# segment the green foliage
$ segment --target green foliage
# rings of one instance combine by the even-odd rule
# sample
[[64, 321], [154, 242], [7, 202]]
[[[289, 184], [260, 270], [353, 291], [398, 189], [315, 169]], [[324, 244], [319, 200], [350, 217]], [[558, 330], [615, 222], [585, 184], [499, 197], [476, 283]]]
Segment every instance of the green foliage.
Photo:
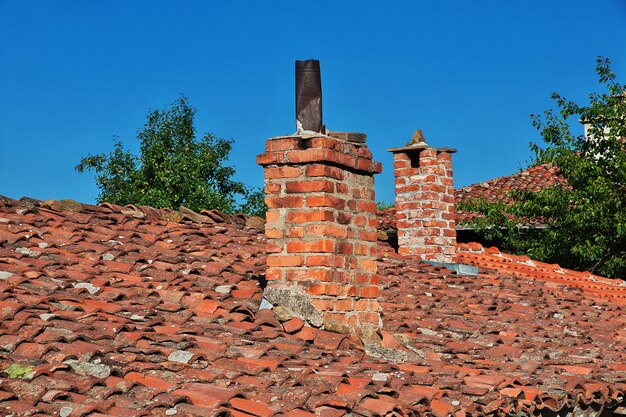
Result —
[[30, 365], [24, 365], [17, 363], [13, 363], [9, 366], [1, 371], [11, 378], [16, 379], [30, 379], [34, 374], [33, 369], [34, 367]]
[[240, 208], [253, 209], [259, 214], [262, 210], [257, 201], [258, 196], [241, 183], [231, 180], [236, 169], [225, 165], [232, 147], [232, 141], [220, 139], [208, 134], [197, 140], [194, 125], [195, 111], [184, 96], [165, 109], [152, 111], [148, 114], [146, 123], [137, 135], [140, 145], [140, 155], [136, 156], [125, 150], [121, 142], [116, 142], [111, 153], [84, 157], [75, 169], [81, 173], [88, 169], [95, 170], [97, 184], [100, 190], [98, 200], [122, 205], [131, 204], [177, 209], [182, 205], [196, 211], [204, 209], [217, 209], [227, 212], [238, 210], [237, 196], [250, 197]]
[[[535, 259], [557, 263], [570, 268], [589, 271], [609, 277], [626, 278], [626, 94], [626, 85], [619, 84], [610, 69], [610, 60], [598, 57], [597, 72], [604, 92], [591, 94], [589, 106], [581, 106], [556, 94], [552, 95], [560, 111], [547, 110], [542, 116], [532, 115], [533, 124], [540, 132], [545, 145], [531, 144], [534, 157], [530, 164], [551, 163], [559, 168], [570, 186], [556, 186], [537, 192], [513, 192], [511, 196], [514, 202], [509, 205], [502, 203], [491, 204], [484, 201], [465, 201], [458, 209], [481, 212], [484, 216], [473, 221], [472, 225], [488, 239], [500, 240], [505, 248], [517, 253], [523, 253]], [[580, 122], [587, 124], [587, 135], [574, 135], [569, 126]], [[530, 219], [546, 224], [545, 230], [526, 226]]]
[[377, 210], [385, 210], [396, 207], [395, 206], [395, 203], [391, 202], [383, 201], [378, 201], [376, 204]]
[[240, 210], [248, 215], [253, 216], [265, 217], [265, 213], [267, 212], [268, 208], [265, 202], [265, 194], [263, 189], [255, 189], [247, 190], [246, 197], [246, 202], [240, 206]]

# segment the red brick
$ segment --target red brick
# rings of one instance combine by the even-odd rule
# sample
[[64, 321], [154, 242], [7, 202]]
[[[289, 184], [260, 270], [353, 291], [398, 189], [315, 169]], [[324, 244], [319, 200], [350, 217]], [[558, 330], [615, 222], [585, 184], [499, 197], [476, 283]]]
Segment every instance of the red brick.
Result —
[[332, 282], [334, 279], [334, 271], [327, 269], [314, 269], [309, 268], [305, 269], [288, 270], [284, 271], [284, 276], [285, 280], [290, 281], [303, 281], [326, 282]]
[[356, 280], [357, 284], [370, 284], [372, 275], [368, 273], [357, 273], [356, 276]]
[[355, 198], [363, 198], [363, 196], [365, 193], [363, 189], [359, 188], [353, 188], [351, 191], [352, 196]]
[[342, 194], [348, 194], [349, 187], [348, 186], [348, 185], [342, 182], [338, 182], [336, 186], [337, 193]]
[[359, 170], [368, 172], [374, 170], [375, 164], [372, 160], [370, 160], [362, 158], [357, 158], [356, 161], [356, 168]]
[[338, 152], [333, 152], [331, 155], [331, 161], [345, 166], [353, 169], [356, 168], [358, 159], [354, 156]]
[[441, 152], [440, 154], [439, 152], [438, 158], [442, 164], [451, 164], [452, 158], [452, 154], [447, 152]]
[[271, 255], [267, 257], [267, 267], [288, 267], [303, 266], [303, 256], [299, 255]]
[[362, 244], [356, 243], [354, 246], [354, 254], [357, 255], [368, 255], [369, 250], [369, 246]]
[[409, 182], [408, 178], [406, 177], [396, 177], [394, 183], [396, 187], [408, 184]]
[[373, 272], [377, 272], [377, 267], [376, 260], [372, 259], [361, 259], [359, 263], [359, 268], [365, 271]]
[[418, 173], [418, 168], [407, 168], [403, 169], [399, 169], [394, 171], [394, 176], [397, 177], [409, 177], [413, 175], [417, 175]]
[[[335, 152], [331, 150], [327, 149], [321, 149], [312, 149], [292, 151], [287, 151], [286, 157], [289, 162], [296, 163], [319, 162], [334, 161], [333, 157]], [[257, 163], [259, 163], [258, 158], [257, 159]]]
[[422, 187], [422, 191], [427, 192], [431, 192], [442, 193], [446, 192], [446, 187], [442, 185], [432, 184], [423, 184]]
[[286, 191], [289, 193], [304, 193], [323, 192], [332, 193], [334, 190], [334, 183], [330, 181], [322, 180], [313, 180], [311, 181], [305, 181], [291, 182], [286, 184]]
[[311, 243], [309, 246], [309, 252], [322, 252], [331, 253], [335, 251], [335, 241], [331, 240], [319, 240], [321, 241], [316, 241]]
[[256, 163], [260, 165], [268, 165], [285, 162], [284, 161], [284, 155], [281, 153], [276, 153], [272, 152], [270, 153], [266, 153], [258, 155], [256, 159]]
[[354, 224], [359, 227], [364, 227], [367, 223], [367, 217], [363, 215], [356, 215], [354, 218]]
[[287, 243], [287, 252], [292, 253], [297, 252], [295, 253], [302, 252], [307, 252], [309, 251], [307, 242], [299, 241], [293, 241]]
[[352, 285], [346, 287], [346, 294], [344, 295], [351, 297], [356, 297], [358, 294], [358, 288]]
[[352, 311], [354, 306], [354, 300], [352, 299], [341, 299], [336, 301], [335, 306], [335, 310], [338, 311]]
[[266, 205], [271, 209], [274, 208], [298, 208], [303, 206], [304, 200], [303, 196], [287, 196], [283, 197], [266, 197], [265, 200]]
[[272, 223], [280, 219], [281, 214], [277, 211], [268, 210], [266, 213], [266, 219], [267, 223]]
[[446, 194], [442, 197], [441, 201], [452, 204], [455, 202], [454, 199], [454, 195], [452, 194]]
[[283, 230], [281, 229], [266, 229], [265, 232], [266, 237], [272, 239], [278, 238], [282, 238], [283, 236]]
[[377, 232], [373, 231], [372, 232], [364, 231], [360, 231], [359, 234], [359, 238], [366, 241], [371, 242], [376, 242], [377, 240]]
[[311, 148], [312, 147], [318, 148], [341, 149], [341, 145], [338, 140], [330, 137], [314, 137], [309, 140]]
[[268, 167], [264, 169], [264, 174], [266, 179], [296, 178], [302, 175], [302, 171], [303, 171], [301, 167], [287, 166], [281, 166], [279, 167]]
[[290, 222], [300, 223], [303, 222], [328, 221], [334, 221], [334, 213], [329, 210], [312, 210], [310, 211], [294, 211], [287, 213], [287, 221]]
[[321, 283], [315, 283], [317, 284], [312, 284], [307, 287], [307, 293], [311, 295], [324, 295], [326, 290], [325, 289], [327, 284]]
[[[336, 272], [335, 282], [338, 283], [347, 284], [353, 282], [352, 278], [354, 274], [353, 271], [348, 268], [343, 268], [341, 269], [337, 269]], [[344, 257], [345, 262], [350, 260], [350, 258], [348, 257]]]
[[[334, 306], [335, 300], [323, 299], [313, 299], [312, 301], [311, 299], [311, 304], [318, 309], [324, 311], [333, 310]], [[322, 295], [326, 293], [323, 293], [319, 295]]]
[[359, 322], [362, 324], [371, 324], [378, 325], [380, 321], [380, 318], [379, 314], [375, 313], [371, 313], [371, 312], [367, 313], [363, 312], [365, 313], [359, 313], [358, 316]]
[[420, 152], [420, 159], [433, 158], [437, 157], [437, 150], [432, 148], [428, 149], [424, 149], [421, 151]]
[[276, 139], [271, 139], [266, 142], [266, 152], [271, 152], [287, 150], [293, 150], [301, 148], [301, 138], [278, 138]]
[[329, 195], [324, 195], [320, 196], [307, 196], [306, 205], [310, 207], [331, 207], [339, 210], [343, 209], [345, 205], [345, 201], [343, 199], [339, 198]]
[[[422, 183], [417, 183], [419, 184], [411, 184], [407, 185], [399, 186], [396, 187], [396, 193], [401, 196], [408, 193], [413, 193], [420, 192], [422, 189]], [[411, 198], [409, 197], [404, 197], [407, 198]]]
[[337, 249], [338, 253], [346, 255], [353, 255], [354, 253], [354, 248], [352, 244], [350, 243], [343, 242], [338, 244], [338, 248]]
[[343, 180], [345, 176], [345, 171], [339, 168], [326, 165], [318, 164], [307, 166], [305, 170], [305, 175], [311, 177], [326, 177], [333, 178], [339, 180]]
[[371, 160], [373, 156], [370, 150], [366, 147], [365, 146], [361, 147], [355, 146], [350, 146], [355, 150], [351, 152], [360, 157], [363, 158]]
[[319, 252], [323, 253], [334, 252], [335, 248], [335, 242], [331, 240], [320, 240], [318, 241], [293, 241], [287, 243], [287, 252], [290, 253], [313, 252], [314, 253]]
[[399, 169], [411, 168], [409, 160], [395, 160], [394, 163], [394, 170]]
[[446, 227], [447, 227], [447, 222], [433, 219], [434, 220], [428, 220], [423, 222], [423, 226], [425, 227], [438, 229], [442, 229]]
[[[331, 295], [335, 296], [337, 295], [341, 295], [344, 288], [344, 286], [337, 284], [333, 283], [329, 283], [325, 285], [325, 294], [327, 295]], [[337, 300], [332, 300], [335, 301]]]
[[346, 236], [346, 228], [343, 226], [331, 224], [321, 224], [317, 225], [310, 225], [306, 227], [306, 233], [308, 236], [329, 237], [335, 237], [342, 238]]
[[283, 247], [279, 245], [269, 242], [266, 245], [266, 252], [269, 253], [279, 253], [283, 251]]
[[289, 227], [287, 233], [289, 238], [300, 238], [304, 236], [304, 229], [303, 227], [295, 226], [291, 226], [293, 227]]
[[394, 153], [393, 156], [394, 161], [406, 161], [410, 162], [411, 160], [408, 154], [406, 153], [401, 153], [397, 152], [399, 153]]
[[344, 265], [344, 258], [340, 256], [334, 255], [309, 255], [306, 259], [306, 266], [324, 266], [340, 268]]
[[267, 280], [281, 280], [283, 277], [283, 273], [282, 269], [272, 268], [267, 268], [265, 276]]
[[270, 184], [266, 184], [264, 190], [266, 194], [276, 194], [280, 193], [281, 189], [281, 184], [277, 183], [272, 183]]

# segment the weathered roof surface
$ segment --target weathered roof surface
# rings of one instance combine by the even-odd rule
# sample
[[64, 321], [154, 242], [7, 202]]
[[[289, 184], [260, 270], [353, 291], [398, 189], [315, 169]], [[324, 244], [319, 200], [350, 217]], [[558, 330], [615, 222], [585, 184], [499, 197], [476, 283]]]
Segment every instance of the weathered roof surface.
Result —
[[[245, 225], [245, 219], [208, 212], [205, 216], [144, 208], [82, 205], [68, 202], [48, 204], [0, 199], [0, 368], [0, 414], [83, 416], [266, 416], [419, 415], [483, 415], [563, 409], [586, 403], [610, 408], [621, 402], [626, 388], [626, 308], [621, 301], [590, 292], [579, 284], [596, 282], [594, 277], [555, 281], [542, 265], [526, 264], [521, 270], [502, 270], [503, 257], [496, 263], [477, 247], [461, 248], [467, 259], [481, 268], [478, 276], [465, 276], [398, 256], [381, 242], [379, 260], [384, 328], [380, 333], [380, 347], [364, 349], [358, 338], [307, 327], [297, 318], [279, 317], [267, 310], [259, 311], [265, 264], [265, 239], [259, 230]], [[621, 292], [623, 287], [603, 281], [604, 290]]]
[[[484, 199], [489, 202], [494, 202], [501, 201], [505, 203], [511, 202], [510, 191], [537, 191], [557, 185], [566, 185], [567, 181], [560, 173], [558, 169], [550, 164], [542, 164], [527, 169], [509, 176], [504, 177], [500, 177], [487, 181], [470, 185], [462, 188], [455, 189], [455, 204], [458, 205], [462, 200], [479, 199]], [[396, 228], [395, 217], [395, 208], [379, 211], [378, 215], [381, 228], [385, 230]], [[477, 213], [465, 211], [457, 211], [455, 214], [455, 219], [457, 226], [462, 224], [476, 217]]]
[[490, 202], [494, 202], [498, 201], [509, 202], [510, 200], [508, 193], [513, 190], [528, 191], [537, 191], [557, 185], [566, 185], [567, 181], [560, 173], [558, 168], [550, 164], [542, 164], [527, 169], [509, 176], [496, 178], [491, 180], [456, 189], [455, 196], [456, 203], [468, 198], [483, 198]]

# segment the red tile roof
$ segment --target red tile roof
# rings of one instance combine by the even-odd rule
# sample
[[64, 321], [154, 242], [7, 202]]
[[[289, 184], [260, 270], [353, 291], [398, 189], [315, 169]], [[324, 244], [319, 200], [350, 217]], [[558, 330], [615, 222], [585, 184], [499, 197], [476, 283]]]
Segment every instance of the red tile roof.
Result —
[[[502, 177], [456, 189], [455, 192], [455, 202], [457, 205], [462, 201], [468, 199], [484, 199], [490, 202], [502, 201], [506, 203], [511, 201], [509, 196], [509, 192], [514, 190], [527, 191], [538, 191], [556, 185], [563, 185], [568, 184], [566, 180], [560, 173], [558, 169], [550, 164], [542, 164], [530, 168], [510, 176]], [[378, 212], [379, 222], [383, 230], [396, 228], [395, 217], [395, 209], [393, 208]], [[457, 211], [455, 214], [455, 219], [457, 226], [475, 217], [477, 214], [473, 212]]]
[[[557, 185], [566, 185], [567, 181], [560, 173], [558, 168], [550, 164], [542, 164], [527, 169], [510, 176], [500, 177], [480, 183], [471, 185], [455, 190], [455, 203], [458, 205], [461, 201], [471, 199], [484, 199], [489, 202], [494, 202], [501, 201], [505, 203], [511, 203], [510, 192], [514, 190], [521, 191], [530, 191], [534, 192]], [[461, 211], [456, 212], [456, 223], [460, 224], [475, 217], [477, 213]]]
[[483, 198], [490, 202], [502, 201], [506, 202], [510, 201], [508, 192], [514, 190], [533, 191], [537, 191], [548, 188], [555, 185], [563, 185], [568, 184], [566, 180], [560, 173], [558, 168], [548, 164], [542, 164], [530, 168], [510, 176], [500, 177], [480, 183], [467, 186], [456, 190], [455, 199], [457, 203], [466, 198]]
[[298, 318], [276, 317], [270, 310], [259, 310], [265, 264], [265, 237], [242, 218], [208, 211], [202, 215], [133, 207], [79, 205], [67, 202], [43, 205], [37, 202], [0, 199], [0, 410], [2, 415], [118, 416], [261, 416], [424, 415], [482, 415], [568, 409], [581, 405], [617, 406], [626, 392], [625, 309], [622, 298], [606, 298], [611, 294], [622, 294], [623, 287], [596, 277], [584, 276], [473, 246], [461, 247], [460, 260], [480, 266], [479, 276], [467, 276], [398, 256], [381, 242], [379, 261], [384, 329], [379, 333], [380, 344], [365, 348], [357, 338], [307, 327]]

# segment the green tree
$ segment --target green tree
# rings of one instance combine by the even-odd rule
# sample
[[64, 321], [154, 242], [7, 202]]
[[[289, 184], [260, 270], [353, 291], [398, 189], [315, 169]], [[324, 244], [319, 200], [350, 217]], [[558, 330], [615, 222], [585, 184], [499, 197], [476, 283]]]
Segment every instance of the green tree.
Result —
[[267, 205], [265, 203], [265, 193], [263, 189], [258, 188], [256, 189], [251, 189], [247, 190], [246, 195], [246, 201], [240, 206], [240, 211], [247, 214], [251, 216], [255, 216], [264, 217], [268, 209]]
[[146, 205], [161, 208], [165, 207], [177, 209], [182, 205], [197, 211], [204, 209], [217, 209], [227, 212], [232, 212], [243, 206], [238, 206], [237, 197], [244, 198], [252, 196], [252, 200], [245, 203], [243, 208], [259, 212], [264, 209], [256, 200], [255, 192], [248, 189], [243, 184], [232, 179], [236, 169], [225, 164], [232, 147], [232, 141], [217, 138], [210, 134], [205, 134], [201, 139], [197, 139], [194, 124], [195, 109], [191, 107], [185, 97], [181, 97], [166, 109], [149, 111], [146, 123], [137, 135], [140, 145], [140, 155], [136, 156], [125, 150], [121, 142], [117, 141], [112, 152], [108, 154], [90, 155], [82, 159], [75, 169], [81, 173], [89, 169], [95, 170], [97, 184], [100, 190], [98, 200], [122, 205], [131, 204]]
[[[544, 144], [531, 143], [533, 154], [531, 165], [550, 163], [557, 167], [567, 181], [567, 185], [555, 186], [536, 192], [511, 192], [512, 203], [489, 203], [483, 200], [464, 201], [459, 209], [481, 212], [484, 216], [474, 220], [471, 224], [488, 239], [498, 239], [509, 251], [526, 254], [535, 259], [551, 262], [557, 262], [563, 266], [580, 270], [586, 270], [609, 277], [626, 278], [626, 94], [626, 86], [619, 83], [610, 68], [610, 59], [599, 57], [597, 61], [597, 71], [602, 92], [591, 94], [589, 106], [581, 106], [553, 92], [553, 96], [559, 111], [548, 110], [541, 115], [531, 115], [533, 124], [541, 134]], [[585, 124], [586, 134], [572, 134], [572, 126]], [[546, 225], [545, 230], [526, 226], [536, 220]]]

